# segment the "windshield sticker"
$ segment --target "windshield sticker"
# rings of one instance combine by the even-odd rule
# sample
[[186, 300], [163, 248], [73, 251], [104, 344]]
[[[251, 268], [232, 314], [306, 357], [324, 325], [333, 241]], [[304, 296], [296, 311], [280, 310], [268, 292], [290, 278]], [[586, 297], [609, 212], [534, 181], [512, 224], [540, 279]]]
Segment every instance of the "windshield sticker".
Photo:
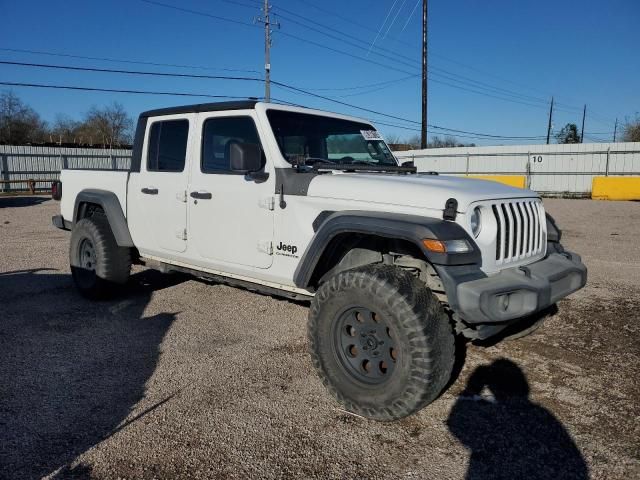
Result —
[[362, 130], [360, 131], [365, 140], [378, 140], [382, 141], [383, 139], [379, 132], [375, 130]]

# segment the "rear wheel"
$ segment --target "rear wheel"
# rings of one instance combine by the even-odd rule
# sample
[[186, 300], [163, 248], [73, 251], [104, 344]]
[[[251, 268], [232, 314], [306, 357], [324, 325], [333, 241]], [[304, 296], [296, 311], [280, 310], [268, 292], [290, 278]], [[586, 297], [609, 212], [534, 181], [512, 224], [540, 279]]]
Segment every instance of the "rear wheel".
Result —
[[321, 286], [311, 304], [308, 333], [313, 363], [325, 385], [337, 400], [352, 412], [378, 420], [392, 420], [408, 416], [435, 400], [450, 379], [455, 356], [454, 335], [447, 316], [438, 301], [424, 284], [410, 274], [395, 267], [383, 265], [371, 265], [340, 273]]
[[118, 246], [105, 216], [99, 213], [79, 221], [74, 225], [70, 245], [70, 265], [75, 285], [83, 296], [94, 299], [106, 298], [114, 292], [117, 285], [126, 283], [129, 276], [131, 265], [130, 249]]

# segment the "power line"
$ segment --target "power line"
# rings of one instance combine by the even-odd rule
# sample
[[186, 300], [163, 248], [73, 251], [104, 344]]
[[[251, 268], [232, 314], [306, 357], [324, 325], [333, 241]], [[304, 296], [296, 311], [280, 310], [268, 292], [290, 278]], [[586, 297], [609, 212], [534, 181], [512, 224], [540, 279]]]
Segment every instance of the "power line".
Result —
[[255, 8], [259, 8], [262, 6], [258, 3], [254, 3], [250, 4], [245, 3], [235, 0], [218, 0], [225, 3], [232, 4], [249, 8], [253, 9]]
[[8, 61], [0, 60], [0, 64], [28, 67], [80, 71], [102, 73], [110, 73], [136, 75], [183, 78], [224, 80], [251, 81], [263, 82], [264, 80], [260, 78], [233, 76], [205, 75], [203, 74], [192, 74], [172, 72], [155, 72], [117, 69], [112, 69], [92, 67], [82, 67], [65, 65], [51, 64], [45, 64]]
[[[337, 40], [344, 43], [344, 40], [328, 34], [321, 30], [307, 25], [286, 15], [290, 15], [307, 23], [338, 34], [361, 43], [367, 46], [371, 43], [367, 41], [338, 29], [332, 27], [326, 24], [297, 13], [280, 6], [272, 6], [274, 14], [290, 22]], [[387, 52], [397, 57], [402, 58], [411, 62], [415, 62], [415, 59], [392, 50], [381, 46], [376, 46], [374, 49]], [[241, 6], [251, 9], [260, 8], [259, 3], [251, 4], [243, 3], [233, 0], [218, 0], [223, 2]], [[350, 43], [348, 43], [358, 48], [369, 49]], [[385, 57], [395, 61], [395, 58], [386, 56]], [[278, 12], [285, 12], [284, 15]], [[381, 55], [374, 51], [375, 54]]]
[[[358, 23], [347, 17], [342, 16], [330, 10], [321, 7], [311, 2], [303, 0], [298, 0], [298, 1], [326, 14], [332, 16], [352, 25], [356, 26], [361, 29], [366, 30], [374, 34], [377, 33], [377, 30], [366, 25]], [[389, 39], [394, 41], [405, 45], [411, 47], [415, 47], [415, 45], [405, 41], [392, 37], [388, 37]]]
[[[469, 84], [477, 88], [489, 88], [496, 91], [500, 94], [505, 95], [513, 96], [527, 100], [532, 100], [546, 104], [547, 100], [522, 94], [498, 87], [450, 72], [444, 69], [433, 67], [429, 69], [432, 74], [441, 76], [445, 78], [465, 84]], [[384, 58], [411, 68], [419, 68], [420, 62], [413, 58], [398, 54], [390, 50], [378, 46], [375, 48], [391, 52], [395, 57], [376, 52], [372, 52]], [[321, 29], [305, 25], [298, 21], [284, 15], [278, 14], [283, 18], [293, 23], [320, 34], [362, 50], [366, 50], [370, 53], [370, 48], [363, 47], [352, 42], [347, 42], [331, 34], [326, 33]], [[314, 25], [333, 31], [348, 38], [353, 39], [367, 45], [367, 42], [359, 38], [340, 31], [319, 22], [297, 14], [278, 6], [277, 10], [287, 12], [292, 15]], [[396, 68], [386, 64], [382, 65], [378, 63], [378, 65], [388, 68]], [[365, 62], [368, 58], [353, 56]], [[407, 59], [410, 63], [394, 58], [396, 57]], [[341, 51], [337, 53], [348, 54], [347, 52]], [[457, 76], [464, 80], [458, 80]], [[320, 45], [313, 43], [317, 46], [321, 46]]]
[[369, 48], [367, 55], [369, 54], [371, 50], [374, 46], [380, 35], [389, 18], [390, 15], [398, 1], [399, 0], [394, 0], [394, 2], [391, 6], [386, 15], [383, 22], [380, 26], [377, 32], [375, 37], [372, 42]]
[[153, 0], [138, 0], [144, 3], [171, 9], [205, 17], [211, 18], [225, 22], [237, 24], [254, 28], [257, 26], [254, 24], [234, 19], [211, 14], [204, 12], [200, 11], [177, 6], [160, 2]]
[[[0, 61], [0, 64], [4, 64], [18, 66], [66, 70], [92, 72], [101, 73], [110, 73], [134, 75], [168, 77], [187, 78], [206, 79], [251, 81], [264, 82], [260, 78], [220, 76], [162, 72], [155, 72], [97, 68], [93, 67], [80, 67], [64, 65], [45, 64], [5, 61]], [[400, 117], [379, 112], [354, 105], [328, 97], [310, 92], [281, 82], [272, 81], [273, 84], [307, 95], [360, 110], [400, 120], [408, 121]]]
[[[340, 15], [330, 10], [321, 7], [309, 1], [301, 0], [297, 0], [300, 2], [326, 14], [342, 20], [345, 22], [358, 27], [371, 33], [376, 34], [377, 30], [366, 25], [356, 22], [349, 18]], [[529, 87], [493, 74], [487, 73], [482, 70], [459, 61], [453, 60], [446, 56], [435, 53], [431, 50], [429, 55], [437, 57], [450, 62], [478, 72], [518, 86], [522, 86], [528, 89], [541, 92], [546, 94], [546, 92]], [[417, 45], [392, 37], [388, 37], [389, 39], [413, 48]], [[417, 0], [416, 4], [414, 7], [414, 13], [417, 8], [421, 1], [422, 0]], [[379, 49], [383, 47], [375, 47]]]
[[[89, 67], [80, 67], [64, 65], [30, 63], [22, 62], [0, 61], [0, 64], [29, 67], [91, 72], [98, 73], [109, 73], [133, 75], [184, 78], [261, 82], [265, 80], [258, 78], [230, 76], [224, 76], [159, 72], [140, 71]], [[327, 101], [351, 108], [409, 123], [419, 125], [419, 122], [393, 115], [362, 107], [330, 97], [318, 94], [281, 82], [272, 81], [273, 84], [298, 93]], [[80, 87], [73, 87], [60, 86], [56, 87], [74, 90], [101, 91], [120, 93], [144, 93], [162, 95], [173, 95], [218, 98], [230, 98], [226, 96], [222, 96], [174, 92], [149, 92], [134, 90], [121, 90]], [[479, 133], [439, 126], [430, 124], [429, 127], [440, 130], [461, 134], [468, 134], [491, 138], [531, 139], [543, 137], [525, 136], [507, 136]], [[36, 84], [26, 84], [22, 86], [39, 86]], [[43, 88], [57, 88], [52, 86]], [[245, 98], [243, 97], [231, 97], [235, 98]]]
[[422, 0], [417, 0], [410, 14], [407, 19], [407, 20], [402, 29], [400, 33], [403, 33], [406, 28], [410, 22], [414, 14]]
[[329, 97], [311, 92], [280, 82], [272, 81], [273, 84], [292, 91], [317, 98], [351, 108], [386, 117], [415, 124], [420, 124], [418, 122], [393, 115], [362, 107]]
[[[546, 99], [520, 93], [473, 79], [459, 74], [450, 72], [444, 69], [433, 67], [430, 69], [432, 73], [444, 76], [448, 75], [455, 77], [459, 77], [468, 81], [463, 83], [472, 82], [481, 86], [484, 88], [488, 88], [496, 91], [502, 95], [507, 95], [526, 100], [538, 102], [546, 105], [547, 101]], [[515, 82], [505, 79], [501, 77], [489, 74], [483, 71], [460, 62], [450, 60], [446, 56], [435, 54], [431, 54], [437, 57], [441, 58], [477, 71], [484, 74], [489, 75], [512, 84], [524, 86]], [[359, 38], [349, 35], [315, 21], [309, 19], [303, 16], [295, 14], [294, 12], [288, 11], [289, 13], [313, 23], [336, 32], [360, 42], [365, 43], [369, 43]], [[556, 103], [556, 109], [565, 111], [562, 107], [578, 112], [582, 108], [560, 103]], [[391, 50], [376, 46], [375, 48], [390, 52], [399, 57], [404, 58], [415, 63], [414, 59], [400, 54]], [[415, 5], [410, 17], [412, 16], [421, 0], [418, 0]], [[321, 9], [314, 5], [310, 5], [320, 10], [330, 14], [331, 12]], [[542, 92], [541, 90], [533, 89], [524, 85], [525, 88]], [[454, 81], [461, 81], [456, 78], [450, 78]], [[376, 33], [373, 29], [368, 28], [366, 29]], [[393, 11], [394, 4], [388, 13]], [[386, 21], [385, 19], [381, 28], [383, 28]], [[605, 117], [599, 117], [601, 121]], [[606, 123], [612, 123], [610, 122], [605, 119]], [[350, 23], [358, 25], [357, 23], [351, 22]], [[396, 62], [399, 60], [391, 59]], [[438, 73], [439, 70], [444, 73]], [[349, 21], [347, 18], [343, 20]], [[284, 10], [280, 7], [277, 8]], [[308, 2], [302, 2], [308, 4]], [[477, 86], [475, 88], [481, 88]]]
[[482, 133], [465, 131], [466, 130], [453, 129], [430, 124], [429, 127], [436, 129], [450, 132], [460, 134], [464, 134], [473, 135], [478, 138], [482, 137], [483, 138], [508, 139], [518, 140], [523, 139], [542, 139], [542, 136], [510, 136], [502, 135], [486, 134]]
[[399, 14], [402, 10], [407, 0], [403, 0], [402, 4], [401, 4], [396, 13], [392, 21], [389, 25], [382, 39], [383, 40], [386, 38], [388, 33], [395, 23]]
[[386, 86], [419, 77], [419, 74], [413, 74], [411, 75], [392, 80], [370, 84], [347, 87], [321, 88], [316, 88], [304, 87], [308, 90], [317, 91], [336, 91], [357, 90], [377, 87], [382, 86]]
[[[418, 128], [400, 125], [389, 123], [382, 121], [371, 119], [372, 122], [378, 125], [383, 125], [420, 133], [422, 131]], [[505, 137], [495, 136], [490, 138], [500, 140], [517, 141], [521, 141], [522, 139], [531, 140], [539, 140], [543, 137], [509, 137]], [[488, 140], [489, 138], [483, 136], [460, 134], [459, 133], [454, 135], [455, 137], [466, 138], [481, 140]]]
[[[377, 61], [347, 52], [322, 44], [313, 41], [284, 31], [278, 31], [277, 34], [289, 37], [301, 42], [307, 43], [318, 47], [324, 49], [379, 66], [390, 69], [410, 75], [414, 74], [406, 70], [395, 68]], [[546, 107], [544, 106], [509, 98], [505, 98], [494, 94], [472, 89], [449, 83], [445, 81], [436, 79], [430, 77], [431, 80], [437, 83], [461, 90], [493, 98], [504, 101], [533, 107], [546, 109]], [[443, 75], [435, 72], [431, 75]], [[454, 81], [461, 82], [458, 80], [452, 80]], [[539, 101], [542, 99], [536, 99]]]
[[427, 77], [433, 82], [438, 83], [449, 87], [487, 97], [509, 102], [512, 103], [524, 105], [536, 108], [546, 109], [545, 105], [540, 105], [513, 99], [506, 98], [496, 95], [478, 90], [473, 89], [449, 83], [432, 77]]
[[[254, 70], [247, 70], [220, 68], [214, 68], [202, 66], [178, 64], [151, 62], [103, 57], [84, 56], [72, 54], [46, 51], [4, 48], [0, 48], [0, 51], [4, 51], [71, 58], [129, 64], [138, 64], [143, 65], [210, 70], [233, 71], [252, 73], [261, 73]], [[420, 74], [412, 74], [402, 78], [378, 83], [350, 87], [332, 88], [310, 88], [310, 90], [323, 91], [338, 91], [374, 88], [378, 86], [387, 85], [407, 80], [413, 78], [417, 78]], [[451, 87], [503, 100], [502, 98], [483, 92], [452, 85], [446, 82], [432, 78], [432, 81]], [[514, 101], [513, 103], [519, 103], [530, 106], [537, 106], [527, 103]], [[453, 81], [465, 83], [459, 80], [451, 79]], [[375, 89], [368, 93], [372, 93], [379, 90]], [[442, 74], [434, 73], [437, 75], [443, 76]]]
[[[485, 90], [488, 88], [493, 90], [494, 94], [473, 90], [448, 83], [442, 80], [434, 81], [450, 87], [498, 99], [504, 101], [540, 108], [547, 108], [542, 106], [497, 96], [495, 93], [502, 95], [506, 95], [525, 100], [538, 102], [542, 104], [546, 104], [546, 100], [515, 92], [488, 84], [441, 69], [437, 68], [432, 68], [432, 74], [442, 76], [448, 80], [469, 85], [469, 82], [473, 82], [472, 86], [478, 89]], [[386, 68], [409, 74], [406, 70], [402, 70], [376, 61], [340, 50], [285, 32], [278, 32], [281, 34], [300, 41], [344, 55]], [[247, 26], [255, 26], [246, 22], [210, 14], [200, 11], [189, 9], [151, 0], [139, 0], [146, 3], [215, 19], [237, 23]], [[287, 18], [288, 21], [297, 24], [321, 34], [363, 50], [366, 48], [351, 42], [346, 42], [342, 39], [338, 38], [319, 29], [301, 24], [297, 21]], [[349, 35], [310, 19], [280, 7], [276, 9], [287, 12], [300, 18], [304, 19], [308, 22], [323, 26], [326, 29], [330, 29], [348, 37], [363, 43], [368, 43], [351, 35]], [[411, 67], [413, 65], [403, 61], [374, 51], [375, 54], [397, 63]], [[252, 8], [254, 6], [234, 0], [220, 0], [225, 2]], [[576, 107], [565, 105], [569, 109], [580, 110]], [[320, 10], [324, 11], [315, 5], [310, 5]], [[393, 53], [397, 56], [403, 57], [401, 54]], [[459, 77], [466, 80], [459, 80], [454, 77]], [[463, 65], [461, 62], [453, 62]], [[255, 7], [259, 7], [256, 2]], [[438, 70], [445, 73], [439, 73]], [[392, 8], [389, 13], [393, 12]], [[325, 12], [332, 13], [325, 10]]]
[[111, 62], [115, 63], [132, 64], [167, 67], [180, 68], [196, 69], [214, 71], [226, 71], [235, 72], [254, 73], [261, 74], [262, 72], [255, 70], [214, 67], [195, 65], [164, 63], [134, 60], [107, 58], [109, 57], [102, 57], [84, 56], [72, 54], [46, 51], [7, 48], [0, 48], [0, 51], [41, 55], [79, 59], [86, 60]]
[[[546, 100], [499, 87], [438, 68], [432, 67], [432, 74], [439, 75], [452, 81], [456, 81], [464, 84], [470, 82], [478, 85], [471, 85], [477, 88], [484, 89], [488, 88], [501, 95], [505, 95], [510, 96], [531, 102], [537, 102], [546, 105]], [[176, 10], [229, 22], [238, 23], [247, 26], [255, 26], [246, 22], [210, 14], [200, 11], [175, 6], [152, 0], [139, 0], [143, 2]], [[283, 11], [309, 22], [335, 32], [362, 43], [367, 44], [366, 41], [318, 22], [281, 7], [275, 7], [278, 11]], [[474, 67], [449, 59], [444, 55], [432, 54], [438, 57], [484, 74], [492, 76], [501, 80], [515, 85], [519, 85], [531, 90], [541, 91], [483, 71]], [[312, 4], [302, 1], [304, 3], [328, 14], [370, 31], [375, 32], [375, 30], [356, 23], [346, 18]], [[310, 44], [365, 61], [370, 59], [357, 56], [313, 42], [306, 40]], [[243, 6], [249, 8], [255, 8], [260, 7], [258, 3], [247, 4], [236, 0], [219, 0], [228, 3]], [[303, 25], [289, 18], [287, 20], [344, 43], [344, 41], [326, 33], [321, 30]], [[577, 112], [581, 110], [581, 108], [562, 103], [556, 102], [556, 109], [566, 111], [562, 107]], [[613, 123], [602, 116], [598, 115], [594, 115], [592, 110], [589, 116], [600, 123], [608, 124]], [[400, 54], [391, 50], [376, 45], [376, 49], [384, 50], [393, 54], [397, 57], [406, 59], [413, 62], [412, 58]], [[372, 52], [375, 54], [406, 66], [412, 66], [407, 63], [392, 57], [376, 52]], [[385, 68], [396, 68], [377, 62], [373, 62], [369, 62]], [[466, 89], [441, 81], [440, 82], [453, 88]], [[363, 49], [365, 48], [348, 41], [351, 46]], [[493, 98], [499, 99], [505, 101], [511, 101], [511, 100], [494, 96]], [[533, 105], [521, 102], [512, 102], [531, 106]], [[469, 92], [483, 94], [477, 91], [466, 90]], [[458, 80], [454, 77], [459, 77], [467, 81]], [[280, 32], [286, 35], [293, 37], [293, 35]], [[406, 42], [400, 42], [412, 46], [414, 46]], [[300, 36], [295, 38], [300, 40]], [[254, 2], [257, 0], [248, 0]], [[391, 8], [390, 13], [394, 10]], [[279, 14], [284, 18], [283, 14]]]
[[[217, 67], [210, 67], [199, 65], [182, 64], [164, 63], [102, 57], [86, 56], [64, 53], [47, 51], [6, 48], [0, 48], [0, 51], [4, 51], [18, 53], [22, 53], [88, 60], [128, 64], [194, 69], [217, 71], [221, 71], [240, 72], [262, 74], [260, 71]], [[384, 85], [390, 85], [418, 77], [418, 73], [392, 80], [350, 87], [322, 88], [310, 88], [311, 90], [324, 91], [341, 91], [371, 88]], [[21, 64], [19, 61], [15, 64]]]
[[[433, 74], [443, 76], [452, 80], [468, 84], [472, 81], [472, 86], [479, 88], [488, 88], [493, 90], [502, 95], [507, 95], [526, 100], [539, 102], [546, 105], [547, 100], [542, 98], [520, 93], [473, 79], [441, 68], [433, 67], [430, 69]], [[320, 27], [337, 33], [346, 37], [365, 44], [369, 43], [360, 38], [346, 33], [314, 20], [281, 7], [276, 7], [276, 10], [284, 11], [307, 22]], [[397, 62], [409, 67], [418, 66], [419, 62], [413, 58], [402, 55], [391, 50], [376, 45], [376, 49], [387, 51], [399, 58], [403, 58], [413, 63], [403, 62], [395, 58], [375, 52], [374, 53], [395, 62]], [[281, 17], [286, 19], [291, 22], [339, 41], [345, 42], [319, 29], [310, 27], [290, 18], [288, 18], [280, 14]], [[348, 42], [346, 43], [360, 49], [365, 49], [364, 47]], [[389, 11], [389, 15], [393, 10], [394, 4]], [[462, 81], [457, 78], [458, 77], [466, 81]], [[370, 44], [368, 51], [372, 48]], [[419, 3], [420, 0], [416, 4], [416, 8]], [[575, 107], [576, 111], [580, 109]]]
[[390, 85], [386, 85], [384, 86], [378, 87], [367, 90], [354, 93], [334, 95], [334, 97], [339, 98], [348, 98], [358, 96], [369, 95], [369, 94], [384, 90], [392, 86]]
[[217, 95], [194, 93], [176, 92], [154, 91], [123, 89], [117, 89], [90, 87], [85, 87], [65, 85], [39, 84], [32, 83], [10, 82], [0, 81], [0, 85], [10, 86], [27, 87], [53, 89], [59, 89], [83, 91], [118, 93], [151, 95], [174, 96], [211, 98], [224, 99], [245, 99], [248, 97]]
[[411, 76], [414, 72], [409, 72], [409, 71], [389, 66], [377, 61], [346, 52], [345, 51], [330, 47], [296, 35], [286, 32], [282, 31], [278, 31], [277, 34], [292, 38], [298, 41], [309, 44], [337, 53], [356, 59], [372, 64], [380, 66], [387, 69], [392, 69], [398, 72], [403, 73]]
[[[44, 64], [4, 61], [0, 61], [0, 64], [5, 64], [18, 66], [67, 70], [103, 73], [111, 73], [135, 75], [152, 76], [186, 78], [231, 80], [252, 81], [264, 82], [262, 79], [246, 77], [235, 77], [176, 73], [160, 72], [137, 71], [114, 69], [106, 69], [91, 67], [81, 67], [62, 65]], [[310, 92], [281, 82], [272, 81], [273, 84], [307, 95], [311, 96], [352, 108], [404, 121], [410, 121], [400, 117], [361, 107], [328, 97]]]
[[[388, 60], [392, 61], [410, 68], [415, 66], [411, 63], [406, 62], [408, 61], [401, 60], [389, 55], [377, 52], [371, 52], [365, 47], [350, 41], [345, 40], [318, 28], [306, 25], [288, 16], [279, 13], [278, 16], [283, 19], [294, 24], [301, 26], [306, 29], [313, 31], [327, 37], [358, 49], [367, 51], [367, 54], [372, 53]], [[395, 67], [378, 63], [377, 64], [389, 69], [395, 69]], [[340, 34], [347, 37], [351, 37], [353, 36], [342, 33]], [[368, 60], [368, 57], [357, 57], [364, 60]]]
[[[335, 28], [324, 23], [322, 23], [315, 19], [311, 19], [305, 16], [296, 13], [283, 7], [278, 6], [273, 8], [277, 12], [285, 12], [285, 13], [293, 16], [313, 25], [338, 34], [361, 43], [365, 46], [367, 51], [369, 51], [370, 42], [356, 36]], [[390, 49], [377, 45], [374, 49], [390, 53], [397, 57], [413, 62], [416, 60], [412, 57], [407, 56]], [[294, 22], [291, 18], [287, 18], [280, 13], [277, 14], [291, 22], [301, 25], [299, 22]], [[377, 51], [372, 53], [377, 54]], [[306, 25], [303, 25], [306, 29]]]
[[[58, 89], [78, 91], [135, 94], [161, 96], [169, 96], [192, 97], [223, 99], [245, 99], [249, 97], [237, 96], [214, 95], [202, 93], [167, 91], [157, 91], [107, 88], [90, 87], [86, 87], [67, 85], [63, 85], [0, 81], [0, 85], [8, 86], [50, 89]], [[464, 137], [468, 134], [474, 135], [467, 138], [486, 139], [500, 139], [504, 140], [535, 139], [541, 137], [530, 137], [502, 136], [469, 132], [462, 130], [452, 129], [435, 125], [429, 125], [434, 129], [457, 133], [457, 136]], [[300, 107], [301, 105], [285, 100], [272, 98], [274, 101]], [[419, 131], [416, 127], [408, 127], [400, 125], [386, 124], [397, 128]], [[373, 113], [384, 116], [388, 115], [380, 112], [370, 111]], [[406, 122], [412, 121], [396, 117], [392, 117]], [[379, 121], [373, 123], [385, 124]], [[258, 99], [263, 97], [252, 97]]]
[[[420, 122], [407, 119], [393, 115], [358, 106], [332, 98], [306, 91], [302, 89], [280, 82], [273, 81], [272, 83], [286, 89], [335, 103], [345, 106], [377, 115], [418, 125], [420, 125]], [[489, 138], [501, 138], [524, 139], [542, 138], [543, 137], [523, 136], [502, 136], [490, 134], [485, 134], [476, 132], [472, 132], [434, 125], [428, 124], [429, 127], [440, 130], [482, 136]]]

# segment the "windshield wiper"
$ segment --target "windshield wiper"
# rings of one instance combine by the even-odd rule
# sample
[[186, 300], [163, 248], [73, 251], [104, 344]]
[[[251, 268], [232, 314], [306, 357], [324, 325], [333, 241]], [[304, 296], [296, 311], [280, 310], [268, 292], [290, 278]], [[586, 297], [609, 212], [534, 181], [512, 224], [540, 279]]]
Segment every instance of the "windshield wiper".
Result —
[[337, 163], [331, 160], [317, 157], [306, 157], [299, 155], [297, 156], [292, 156], [287, 160], [294, 166], [300, 167], [303, 166], [310, 166], [314, 165], [318, 163], [323, 163], [334, 164]]
[[367, 163], [350, 163], [346, 164], [326, 163], [316, 163], [311, 166], [315, 170], [332, 170], [361, 171], [384, 172], [407, 173], [416, 173], [418, 169], [414, 166], [375, 165]]

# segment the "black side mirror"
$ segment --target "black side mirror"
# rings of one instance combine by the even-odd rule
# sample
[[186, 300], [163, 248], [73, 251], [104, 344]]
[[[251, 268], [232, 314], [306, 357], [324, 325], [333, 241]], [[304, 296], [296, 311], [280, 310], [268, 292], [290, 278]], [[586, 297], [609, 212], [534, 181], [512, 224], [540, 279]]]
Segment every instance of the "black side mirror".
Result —
[[230, 166], [232, 171], [245, 174], [258, 171], [262, 166], [262, 154], [261, 147], [256, 144], [234, 142], [236, 141], [230, 143], [229, 148]]

